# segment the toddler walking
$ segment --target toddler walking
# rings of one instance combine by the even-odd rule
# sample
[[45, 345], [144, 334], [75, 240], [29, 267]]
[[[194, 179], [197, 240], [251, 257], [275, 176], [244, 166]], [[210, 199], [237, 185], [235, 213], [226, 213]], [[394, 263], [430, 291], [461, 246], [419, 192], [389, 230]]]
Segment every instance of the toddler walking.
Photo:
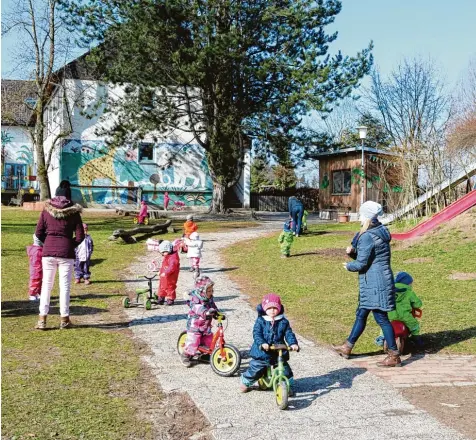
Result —
[[208, 276], [204, 276], [197, 279], [195, 283], [195, 289], [189, 293], [190, 298], [188, 302], [190, 308], [188, 313], [187, 326], [187, 335], [185, 343], [184, 351], [181, 355], [181, 361], [184, 366], [191, 367], [191, 359], [196, 353], [200, 344], [209, 347], [212, 341], [213, 335], [211, 330], [213, 317], [219, 312], [213, 300], [214, 287], [214, 283]]
[[167, 305], [173, 305], [176, 298], [176, 287], [180, 269], [180, 259], [176, 250], [174, 250], [173, 245], [170, 241], [164, 240], [159, 245], [159, 251], [163, 258], [159, 273], [158, 305], [162, 305], [166, 302]]
[[292, 220], [288, 219], [284, 224], [283, 230], [279, 236], [278, 241], [281, 245], [281, 258], [286, 258], [290, 256], [290, 252], [291, 246], [293, 242]]
[[43, 247], [43, 243], [33, 233], [33, 245], [27, 246], [27, 253], [29, 260], [29, 270], [30, 274], [29, 283], [29, 301], [36, 301], [40, 299], [43, 275], [42, 264]]
[[201, 251], [203, 247], [203, 242], [200, 238], [197, 232], [192, 232], [189, 238], [184, 238], [184, 241], [187, 247], [187, 256], [190, 262], [190, 272], [196, 272], [196, 276], [198, 277], [200, 273], [199, 266], [202, 255]]
[[75, 261], [74, 268], [75, 284], [79, 284], [81, 281], [81, 279], [84, 279], [84, 284], [87, 285], [91, 284], [90, 278], [91, 276], [90, 268], [91, 264], [91, 258], [93, 251], [94, 247], [92, 237], [88, 233], [88, 225], [85, 223], [83, 223], [83, 227], [85, 236], [84, 240], [75, 248]]
[[148, 209], [147, 205], [145, 201], [141, 201], [141, 207], [138, 216], [138, 224], [144, 224], [144, 221], [148, 214]]
[[[292, 350], [297, 351], [299, 350], [297, 339], [291, 328], [290, 324], [284, 315], [284, 308], [278, 295], [272, 293], [264, 296], [261, 304], [257, 306], [258, 316], [254, 325], [253, 332], [253, 344], [250, 353], [252, 359], [247, 370], [242, 374], [241, 379], [240, 392], [248, 392], [253, 384], [265, 374], [268, 366], [277, 364], [278, 353], [274, 351], [269, 351], [270, 346], [274, 344], [287, 344]], [[283, 351], [284, 365], [284, 374], [288, 378], [291, 387], [290, 396], [294, 395], [292, 388], [294, 382], [293, 373], [288, 363], [289, 357], [288, 351]]]

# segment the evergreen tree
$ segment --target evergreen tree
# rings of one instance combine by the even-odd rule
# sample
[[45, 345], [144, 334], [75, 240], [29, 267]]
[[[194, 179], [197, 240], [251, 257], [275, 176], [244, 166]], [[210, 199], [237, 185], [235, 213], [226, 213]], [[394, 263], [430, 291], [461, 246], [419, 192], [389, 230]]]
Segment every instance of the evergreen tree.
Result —
[[242, 167], [243, 152], [251, 139], [268, 151], [305, 145], [306, 133], [300, 126], [301, 118], [312, 110], [325, 111], [334, 101], [349, 95], [360, 79], [369, 72], [372, 63], [371, 46], [351, 58], [340, 53], [332, 57], [327, 55], [329, 45], [337, 38], [337, 33], [329, 34], [324, 30], [341, 10], [341, 2], [336, 0], [255, 0], [251, 1], [223, 0], [71, 0], [66, 9], [70, 12], [71, 24], [82, 30], [85, 44], [100, 42], [89, 58], [104, 72], [104, 80], [128, 85], [125, 96], [116, 102], [117, 122], [111, 133], [115, 141], [130, 142], [139, 139], [152, 130], [167, 133], [171, 127], [189, 131], [205, 150], [213, 183], [212, 212], [225, 210], [223, 198], [226, 189], [238, 180]]
[[[367, 147], [379, 149], [386, 149], [392, 144], [391, 137], [380, 120], [369, 113], [363, 113], [358, 122], [358, 126], [366, 126], [368, 129], [366, 138], [363, 143]], [[347, 148], [360, 146], [362, 141], [359, 137], [359, 134], [356, 128], [354, 128], [343, 133], [341, 148]]]
[[260, 191], [260, 187], [266, 185], [271, 185], [273, 181], [272, 173], [272, 169], [268, 164], [264, 156], [260, 155], [255, 157], [251, 165], [251, 191], [256, 192]]

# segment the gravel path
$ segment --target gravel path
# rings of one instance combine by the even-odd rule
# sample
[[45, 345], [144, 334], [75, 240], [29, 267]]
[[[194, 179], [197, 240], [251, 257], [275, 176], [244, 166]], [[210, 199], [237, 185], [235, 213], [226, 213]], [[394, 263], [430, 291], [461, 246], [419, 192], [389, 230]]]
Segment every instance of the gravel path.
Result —
[[[156, 306], [150, 311], [140, 308], [127, 309], [131, 328], [135, 336], [145, 341], [151, 348], [153, 355], [146, 358], [165, 392], [186, 391], [209, 420], [213, 428], [212, 434], [217, 440], [274, 439], [363, 439], [450, 440], [463, 438], [460, 434], [442, 425], [434, 418], [410, 404], [390, 385], [361, 367], [337, 356], [328, 349], [298, 336], [302, 352], [291, 354], [290, 363], [294, 371], [296, 380], [296, 397], [291, 398], [288, 411], [278, 411], [272, 392], [254, 391], [244, 394], [238, 392], [239, 377], [222, 378], [214, 374], [209, 365], [201, 363], [189, 369], [182, 366], [176, 351], [177, 336], [185, 327], [187, 309], [182, 299], [182, 293], [191, 287], [193, 282], [187, 259], [181, 255], [182, 268], [177, 291], [178, 304], [171, 307]], [[225, 332], [227, 341], [238, 347], [244, 355], [242, 370], [248, 365], [247, 352], [252, 344], [252, 328], [257, 314], [246, 301], [246, 297], [227, 276], [228, 268], [224, 268], [218, 251], [235, 242], [252, 238], [281, 228], [281, 223], [271, 221], [262, 224], [257, 228], [221, 233], [207, 233], [202, 236], [205, 251], [202, 261], [202, 273], [208, 275], [216, 282], [215, 293], [217, 304], [229, 317], [229, 325]], [[143, 273], [152, 255], [148, 254], [131, 265], [131, 274]], [[126, 283], [131, 291], [146, 284], [142, 281]]]

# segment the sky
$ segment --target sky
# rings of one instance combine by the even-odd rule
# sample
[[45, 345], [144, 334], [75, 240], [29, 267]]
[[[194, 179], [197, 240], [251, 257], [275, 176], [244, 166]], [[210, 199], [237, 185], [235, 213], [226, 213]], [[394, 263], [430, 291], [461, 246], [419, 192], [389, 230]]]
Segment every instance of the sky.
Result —
[[[416, 56], [431, 57], [441, 69], [450, 87], [454, 86], [467, 67], [471, 57], [476, 57], [476, 0], [403, 0], [342, 0], [342, 10], [330, 29], [339, 33], [338, 39], [330, 46], [333, 52], [340, 48], [344, 54], [352, 55], [364, 48], [373, 40], [375, 47], [373, 52], [376, 64], [384, 75], [389, 73], [402, 58]], [[15, 39], [6, 37], [2, 39], [2, 77], [11, 70], [12, 60], [10, 53], [19, 42]], [[15, 0], [2, 0], [2, 12], [12, 4]], [[20, 78], [19, 74], [8, 74], [9, 78]]]
[[[338, 31], [338, 38], [330, 47], [332, 54], [340, 49], [344, 55], [353, 55], [369, 45], [370, 40], [374, 42], [374, 62], [384, 77], [390, 73], [403, 58], [422, 57], [432, 59], [440, 71], [441, 77], [445, 78], [449, 89], [453, 89], [465, 73], [472, 58], [476, 60], [476, 0], [392, 0], [342, 0], [342, 10], [333, 24], [329, 27], [329, 31]], [[12, 67], [10, 52], [20, 42], [5, 37], [2, 41], [2, 78]], [[10, 6], [14, 0], [2, 0], [2, 11]], [[9, 74], [7, 78], [20, 78], [20, 76]], [[304, 169], [299, 174], [311, 172], [311, 169]]]

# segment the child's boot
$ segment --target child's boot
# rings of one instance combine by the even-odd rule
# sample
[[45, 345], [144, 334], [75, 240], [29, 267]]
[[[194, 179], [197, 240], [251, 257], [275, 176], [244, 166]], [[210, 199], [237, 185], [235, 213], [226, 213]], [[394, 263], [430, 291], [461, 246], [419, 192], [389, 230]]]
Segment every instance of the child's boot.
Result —
[[239, 389], [240, 392], [242, 393], [246, 393], [250, 391], [252, 389], [246, 385], [242, 383], [241, 382]]
[[65, 316], [67, 317], [61, 317], [60, 328], [61, 329], [67, 329], [72, 327], [72, 324], [70, 320], [69, 316]]
[[81, 280], [78, 278], [76, 278], [74, 282], [76, 284], [80, 284]]
[[387, 357], [381, 362], [377, 362], [376, 366], [381, 367], [399, 367], [402, 365], [399, 351], [389, 350], [388, 353]]
[[333, 350], [346, 359], [349, 359], [351, 352], [353, 348], [353, 345], [351, 344], [346, 340], [342, 345], [332, 345]]
[[40, 330], [45, 330], [46, 328], [46, 324], [47, 316], [45, 315], [46, 316], [39, 315], [39, 318], [37, 324], [35, 325], [35, 329]]
[[184, 366], [188, 368], [190, 368], [192, 366], [190, 356], [184, 353], [182, 353], [181, 356], [181, 361]]
[[165, 301], [165, 297], [159, 297], [157, 304], [160, 305], [164, 305]]
[[91, 283], [90, 279], [85, 279], [84, 282], [85, 285], [90, 285]]

